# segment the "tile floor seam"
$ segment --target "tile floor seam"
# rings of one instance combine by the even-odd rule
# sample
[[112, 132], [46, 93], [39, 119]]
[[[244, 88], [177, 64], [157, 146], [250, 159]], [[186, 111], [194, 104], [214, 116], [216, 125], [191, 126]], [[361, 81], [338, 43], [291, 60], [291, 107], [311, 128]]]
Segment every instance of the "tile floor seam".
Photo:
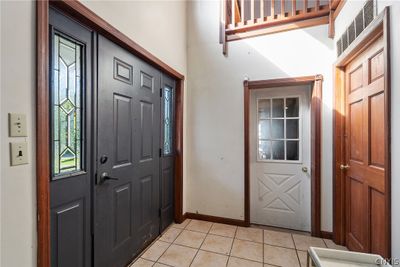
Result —
[[255, 243], [260, 244], [265, 244], [262, 242], [260, 242], [246, 239], [234, 238], [241, 241], [246, 241]]
[[265, 263], [265, 232], [266, 231], [262, 230], [262, 242], [263, 240], [262, 248], [263, 254], [262, 252], [262, 256], [263, 266]]
[[294, 240], [293, 234], [291, 234], [292, 240], [294, 244], [295, 248], [296, 256], [297, 257], [299, 266], [302, 267], [301, 264], [300, 259], [296, 245], [295, 241]]
[[[237, 228], [236, 226], [235, 231], [232, 242], [231, 247], [229, 252], [229, 256], [230, 258], [231, 257], [232, 249], [233, 249], [233, 245], [235, 241], [235, 238], [238, 230], [238, 226]], [[226, 266], [227, 266], [229, 262], [229, 258], [228, 259], [228, 260], [226, 264]]]
[[196, 252], [196, 253], [191, 262], [189, 265], [190, 266], [192, 266], [193, 262], [197, 256], [199, 251], [200, 251], [200, 249], [208, 235], [208, 233], [212, 227], [214, 223], [212, 223], [211, 226], [206, 234], [206, 235], [203, 240]]
[[266, 243], [263, 244], [266, 245], [267, 245], [280, 248], [289, 249], [294, 250], [298, 250], [296, 248], [292, 248], [278, 245]]

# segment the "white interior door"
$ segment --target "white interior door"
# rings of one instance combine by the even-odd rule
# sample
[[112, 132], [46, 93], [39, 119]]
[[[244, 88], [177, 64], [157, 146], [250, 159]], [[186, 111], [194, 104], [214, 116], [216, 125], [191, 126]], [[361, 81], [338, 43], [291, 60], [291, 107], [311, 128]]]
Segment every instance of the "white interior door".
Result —
[[303, 86], [282, 87], [268, 89], [252, 90], [251, 96], [250, 129], [250, 143], [251, 147], [250, 166], [251, 223], [280, 227], [304, 231], [310, 231], [311, 205], [311, 180], [310, 155], [311, 151], [310, 142], [310, 99], [311, 89], [309, 85]]

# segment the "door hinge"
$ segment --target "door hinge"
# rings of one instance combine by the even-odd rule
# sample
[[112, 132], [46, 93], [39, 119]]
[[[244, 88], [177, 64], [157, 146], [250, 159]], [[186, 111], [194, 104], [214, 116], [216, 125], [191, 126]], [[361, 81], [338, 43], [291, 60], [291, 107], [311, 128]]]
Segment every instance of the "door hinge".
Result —
[[163, 90], [164, 89], [160, 88], [160, 97], [164, 96], [163, 95]]
[[162, 150], [163, 149], [159, 148], [159, 157], [162, 157]]

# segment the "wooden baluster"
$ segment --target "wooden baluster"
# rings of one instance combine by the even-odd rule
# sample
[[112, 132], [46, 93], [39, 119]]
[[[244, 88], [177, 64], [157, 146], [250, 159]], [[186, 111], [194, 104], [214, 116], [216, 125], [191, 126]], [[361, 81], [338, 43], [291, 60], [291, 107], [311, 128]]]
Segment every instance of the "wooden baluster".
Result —
[[271, 16], [273, 20], [275, 17], [275, 0], [271, 0]]
[[281, 18], [284, 18], [285, 16], [285, 0], [281, 0]]
[[303, 8], [303, 12], [304, 14], [308, 12], [308, 0], [303, 0], [304, 5]]
[[260, 21], [263, 22], [264, 20], [264, 0], [260, 0]]
[[254, 0], [251, 0], [251, 8], [250, 6], [251, 12], [251, 23], [254, 23], [254, 13], [255, 9]]
[[236, 0], [231, 0], [231, 23], [233, 28], [235, 28], [235, 23], [236, 21], [235, 14]]
[[244, 8], [245, 10], [244, 4], [244, 0], [241, 0], [241, 24], [244, 25], [244, 15], [245, 17]]
[[296, 4], [296, 0], [292, 0], [292, 16], [296, 16], [297, 10], [296, 12], [297, 9]]
[[315, 0], [315, 11], [319, 11], [320, 1], [319, 0]]

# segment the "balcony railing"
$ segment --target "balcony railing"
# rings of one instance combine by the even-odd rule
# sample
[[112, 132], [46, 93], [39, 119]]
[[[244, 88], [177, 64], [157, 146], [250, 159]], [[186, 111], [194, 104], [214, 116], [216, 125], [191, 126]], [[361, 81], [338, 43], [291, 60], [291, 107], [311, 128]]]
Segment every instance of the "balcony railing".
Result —
[[324, 24], [332, 24], [330, 28], [330, 35], [333, 36], [333, 22], [335, 15], [335, 11], [343, 0], [221, 0], [221, 43], [225, 43], [231, 41], [250, 37], [260, 35], [289, 30], [298, 28], [307, 27]]

